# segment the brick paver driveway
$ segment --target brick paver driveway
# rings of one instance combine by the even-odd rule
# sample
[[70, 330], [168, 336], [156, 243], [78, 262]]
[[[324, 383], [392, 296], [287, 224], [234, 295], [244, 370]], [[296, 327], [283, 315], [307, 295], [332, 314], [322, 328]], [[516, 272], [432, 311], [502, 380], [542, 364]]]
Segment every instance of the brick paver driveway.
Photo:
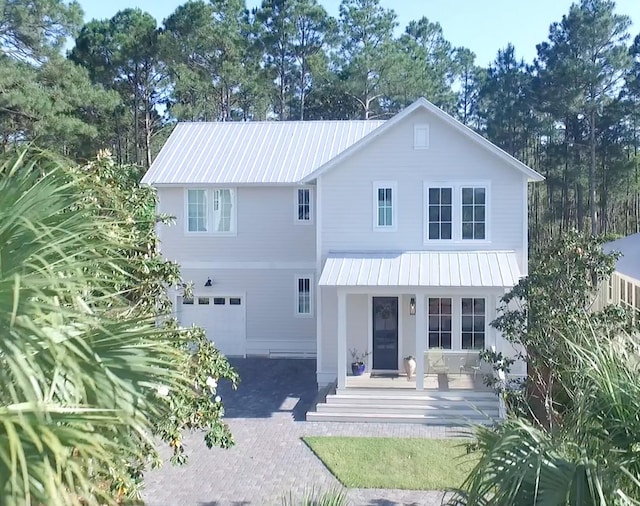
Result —
[[[282, 504], [283, 496], [301, 497], [311, 489], [325, 490], [341, 486], [299, 438], [305, 435], [361, 435], [393, 437], [445, 437], [453, 434], [456, 429], [398, 424], [352, 424], [305, 422], [304, 415], [316, 396], [314, 360], [265, 359], [251, 358], [231, 360], [243, 379], [236, 392], [222, 385], [220, 392], [227, 411], [227, 419], [236, 440], [236, 445], [229, 450], [207, 449], [200, 434], [190, 434], [185, 441], [190, 458], [187, 466], [175, 467], [167, 463], [160, 469], [151, 471], [146, 475], [145, 505], [150, 506], [257, 506]], [[351, 489], [347, 492], [351, 504], [376, 506], [397, 505], [441, 505], [442, 493], [428, 492], [358, 489]]]

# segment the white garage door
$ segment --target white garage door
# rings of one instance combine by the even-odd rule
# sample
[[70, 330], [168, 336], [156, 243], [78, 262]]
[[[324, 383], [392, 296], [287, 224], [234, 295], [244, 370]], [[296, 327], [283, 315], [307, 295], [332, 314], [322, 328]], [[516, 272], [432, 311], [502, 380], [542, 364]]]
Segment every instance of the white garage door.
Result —
[[198, 325], [204, 329], [208, 338], [213, 341], [219, 350], [226, 355], [245, 355], [246, 326], [245, 321], [245, 302], [243, 297], [229, 296], [196, 296], [192, 298], [179, 298], [178, 305], [178, 319], [182, 326]]

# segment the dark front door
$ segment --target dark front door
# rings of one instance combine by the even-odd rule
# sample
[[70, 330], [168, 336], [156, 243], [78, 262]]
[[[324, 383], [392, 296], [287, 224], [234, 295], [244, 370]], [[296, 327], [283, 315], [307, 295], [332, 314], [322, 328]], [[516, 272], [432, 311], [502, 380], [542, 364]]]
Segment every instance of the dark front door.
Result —
[[398, 297], [373, 297], [373, 369], [382, 370], [397, 370], [398, 366]]

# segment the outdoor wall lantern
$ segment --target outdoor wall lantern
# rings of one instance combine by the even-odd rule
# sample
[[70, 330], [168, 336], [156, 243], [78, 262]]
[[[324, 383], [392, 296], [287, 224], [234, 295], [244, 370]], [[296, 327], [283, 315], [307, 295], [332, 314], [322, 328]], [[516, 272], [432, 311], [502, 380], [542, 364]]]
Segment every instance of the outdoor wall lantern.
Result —
[[415, 315], [416, 313], [416, 301], [414, 297], [411, 297], [410, 301], [409, 308], [410, 315]]
[[212, 285], [212, 279], [209, 277], [204, 285], [206, 287], [211, 287]]

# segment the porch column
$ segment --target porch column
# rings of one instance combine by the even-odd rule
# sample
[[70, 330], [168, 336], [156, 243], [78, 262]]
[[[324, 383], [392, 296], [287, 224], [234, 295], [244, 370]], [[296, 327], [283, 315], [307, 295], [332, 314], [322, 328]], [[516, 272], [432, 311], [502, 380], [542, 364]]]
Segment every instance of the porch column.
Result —
[[337, 385], [338, 389], [344, 389], [346, 385], [347, 363], [346, 357], [347, 349], [347, 330], [346, 307], [346, 293], [338, 289], [337, 328], [338, 326], [337, 345], [337, 354], [338, 352], [337, 363], [338, 370], [337, 377], [338, 383]]
[[416, 332], [415, 340], [416, 358], [416, 390], [424, 390], [424, 357], [426, 338], [426, 297], [424, 293], [416, 293], [416, 312], [415, 316]]

